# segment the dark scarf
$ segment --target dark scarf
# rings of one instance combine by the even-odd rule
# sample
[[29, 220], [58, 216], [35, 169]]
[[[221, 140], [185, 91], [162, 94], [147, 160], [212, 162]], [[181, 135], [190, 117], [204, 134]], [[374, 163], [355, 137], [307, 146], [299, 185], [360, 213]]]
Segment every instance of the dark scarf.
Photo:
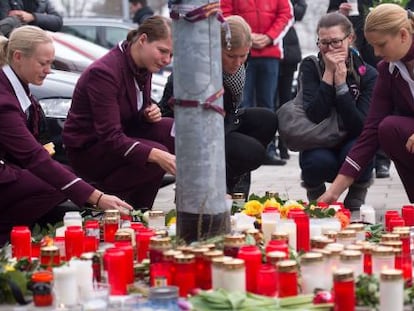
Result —
[[143, 91], [147, 82], [150, 78], [151, 76], [151, 72], [150, 72], [145, 68], [138, 68], [134, 62], [131, 55], [131, 43], [127, 41], [124, 41], [121, 46], [122, 46], [122, 49], [127, 57], [127, 61], [128, 65], [132, 72], [136, 80], [141, 91]]
[[237, 108], [241, 100], [242, 94], [244, 88], [245, 80], [245, 68], [242, 64], [239, 69], [235, 74], [231, 74], [225, 73], [223, 70], [223, 85], [226, 91], [230, 92], [231, 93], [231, 97], [233, 108], [233, 110]]

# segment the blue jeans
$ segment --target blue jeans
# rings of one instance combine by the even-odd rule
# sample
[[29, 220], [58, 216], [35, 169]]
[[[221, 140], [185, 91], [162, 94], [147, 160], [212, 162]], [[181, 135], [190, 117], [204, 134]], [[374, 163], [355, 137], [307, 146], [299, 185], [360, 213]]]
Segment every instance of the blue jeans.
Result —
[[279, 60], [274, 58], [249, 58], [246, 70], [246, 79], [241, 106], [246, 108], [249, 107], [262, 107], [270, 109], [273, 113], [275, 110], [275, 94], [277, 94], [277, 90], [279, 71]]
[[[356, 140], [355, 138], [347, 141], [342, 145], [336, 148], [327, 149], [329, 148], [307, 150], [300, 153], [299, 158], [299, 162], [302, 172], [302, 180], [307, 187], [316, 187], [326, 182], [333, 182], [339, 171], [346, 157]], [[372, 177], [372, 173], [374, 165], [374, 161], [371, 161], [367, 168], [364, 170], [356, 180], [357, 183], [364, 183], [369, 181]]]

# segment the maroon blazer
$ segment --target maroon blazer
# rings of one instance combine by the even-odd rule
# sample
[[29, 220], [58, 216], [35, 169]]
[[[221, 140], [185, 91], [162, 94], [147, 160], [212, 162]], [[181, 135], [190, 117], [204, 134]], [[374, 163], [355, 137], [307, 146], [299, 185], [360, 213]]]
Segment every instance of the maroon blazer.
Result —
[[[152, 74], [146, 70], [138, 70], [130, 55], [130, 45], [125, 42], [118, 46], [114, 47], [111, 51], [88, 67], [82, 74], [75, 88], [71, 107], [63, 131], [63, 142], [68, 150], [85, 149], [97, 144], [101, 152], [105, 152], [107, 157], [122, 158], [134, 165], [140, 164], [145, 165], [149, 154], [153, 147], [139, 141], [139, 126], [143, 124], [143, 110], [150, 104], [151, 84]], [[142, 110], [138, 111], [137, 102], [137, 90], [135, 80], [142, 92], [143, 104]], [[96, 163], [96, 167], [103, 167], [103, 163]]]
[[[0, 192], [1, 196], [7, 196], [9, 191], [1, 191], [20, 178], [22, 169], [26, 169], [42, 180], [63, 193], [74, 202], [80, 206], [84, 204], [94, 190], [94, 188], [80, 179], [52, 158], [42, 145], [37, 141], [28, 128], [26, 114], [24, 113], [11, 85], [4, 72], [0, 68]], [[28, 85], [23, 85], [26, 91], [28, 91]], [[27, 184], [28, 189], [33, 185]], [[24, 196], [24, 192], [20, 195]]]

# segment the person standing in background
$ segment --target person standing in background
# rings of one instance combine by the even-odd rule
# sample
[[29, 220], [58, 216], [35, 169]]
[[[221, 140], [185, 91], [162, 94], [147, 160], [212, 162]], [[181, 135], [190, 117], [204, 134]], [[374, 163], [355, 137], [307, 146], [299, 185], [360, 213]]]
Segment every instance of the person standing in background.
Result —
[[0, 33], [7, 37], [8, 37], [12, 30], [23, 25], [32, 25], [40, 27], [44, 30], [55, 31], [60, 31], [62, 27], [63, 23], [62, 17], [55, 9], [49, 0], [2, 0], [0, 3]]
[[[360, 52], [364, 61], [365, 61], [372, 66], [376, 67], [380, 59], [375, 56], [373, 48], [367, 41], [364, 34], [364, 26], [365, 18], [369, 11], [369, 9], [374, 4], [372, 0], [358, 0], [358, 7], [359, 15], [350, 16], [351, 5], [345, 0], [329, 0], [328, 12], [335, 11], [337, 10], [349, 18], [353, 25], [356, 35], [355, 46]], [[390, 176], [389, 170], [391, 161], [381, 149], [379, 149], [376, 154], [375, 159], [375, 172], [376, 178], [386, 178]]]
[[130, 12], [132, 16], [132, 21], [135, 23], [140, 24], [146, 19], [154, 15], [154, 13], [152, 9], [147, 5], [147, 1], [145, 0], [129, 0], [129, 4]]
[[[224, 16], [235, 15], [239, 15], [245, 19], [252, 29], [252, 47], [250, 55], [247, 61], [246, 75], [246, 79], [241, 106], [245, 108], [257, 106], [266, 108], [275, 113], [275, 97], [277, 93], [279, 70], [279, 62], [283, 57], [283, 38], [293, 23], [294, 22], [292, 5], [289, 0], [221, 0], [221, 7]], [[287, 163], [277, 156], [275, 143], [274, 140], [268, 145], [266, 157], [264, 164], [273, 165], [283, 165]]]
[[[297, 70], [297, 64], [301, 61], [302, 57], [301, 49], [298, 36], [294, 26], [292, 26], [287, 33], [283, 40], [284, 57], [280, 64], [278, 83], [278, 107], [282, 106], [283, 104], [292, 99], [292, 85], [295, 71]], [[294, 11], [294, 16], [296, 22], [302, 20], [306, 12], [307, 6], [306, 0], [291, 0]], [[278, 146], [280, 157], [285, 160], [289, 159], [288, 149], [279, 136]]]

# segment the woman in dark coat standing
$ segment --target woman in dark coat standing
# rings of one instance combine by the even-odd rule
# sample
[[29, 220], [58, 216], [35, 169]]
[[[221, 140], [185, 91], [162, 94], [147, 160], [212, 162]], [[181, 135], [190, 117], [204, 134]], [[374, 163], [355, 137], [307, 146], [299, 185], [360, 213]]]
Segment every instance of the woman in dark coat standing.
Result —
[[[292, 99], [292, 85], [295, 71], [297, 70], [297, 66], [302, 58], [301, 48], [298, 36], [293, 24], [286, 34], [283, 40], [283, 58], [280, 63], [278, 85], [278, 95], [279, 107], [288, 101]], [[306, 13], [307, 5], [306, 0], [291, 0], [292, 5], [293, 5], [295, 21], [301, 21]], [[289, 159], [288, 149], [279, 137], [278, 146], [281, 159]]]
[[55, 206], [69, 198], [80, 207], [87, 203], [93, 204], [102, 209], [115, 209], [132, 208], [128, 204], [116, 197], [105, 194], [82, 180], [52, 158], [50, 154], [41, 143], [41, 107], [30, 93], [28, 84], [41, 85], [46, 76], [50, 73], [52, 62], [54, 58], [54, 48], [52, 40], [46, 32], [35, 26], [23, 26], [13, 31], [9, 40], [0, 36], [0, 113], [0, 245], [7, 241], [10, 230], [15, 225], [32, 225], [55, 208]]
[[171, 62], [172, 52], [171, 21], [161, 16], [154, 16], [145, 20], [137, 29], [130, 32], [126, 41], [122, 42], [101, 58], [96, 61], [83, 72], [75, 88], [71, 107], [63, 131], [63, 140], [71, 166], [83, 177], [95, 183], [106, 192], [116, 194], [131, 204], [134, 208], [143, 210], [151, 208], [165, 172], [175, 175], [174, 138], [171, 134], [173, 120], [169, 118], [162, 118], [159, 107], [151, 102], [151, 75]]

